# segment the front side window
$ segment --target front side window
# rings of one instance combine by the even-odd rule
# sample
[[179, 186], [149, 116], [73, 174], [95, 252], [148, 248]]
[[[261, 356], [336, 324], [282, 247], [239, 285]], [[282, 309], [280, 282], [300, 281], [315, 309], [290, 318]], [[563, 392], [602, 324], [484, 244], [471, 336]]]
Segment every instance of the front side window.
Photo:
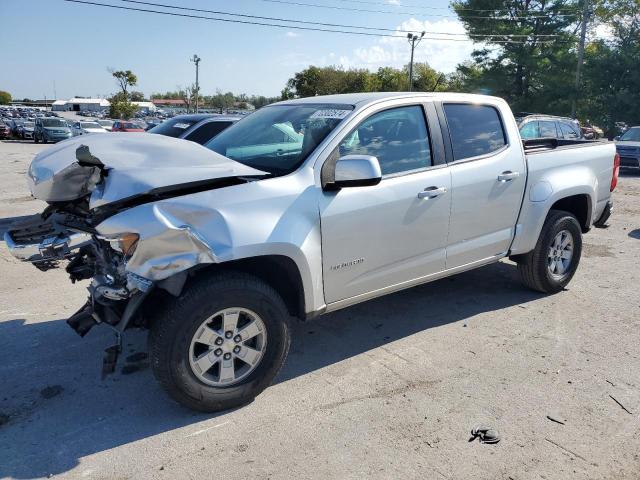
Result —
[[562, 134], [565, 139], [574, 139], [579, 138], [580, 135], [578, 133], [574, 127], [573, 127], [566, 122], [559, 122], [559, 124]]
[[558, 134], [556, 128], [556, 121], [539, 121], [540, 137], [547, 138], [557, 138]]
[[538, 126], [538, 122], [534, 121], [530, 121], [520, 128], [520, 134], [522, 139], [534, 139], [540, 137], [539, 132]]
[[343, 140], [339, 147], [341, 157], [347, 155], [354, 154], [375, 156], [379, 162], [382, 174], [387, 175], [425, 168], [432, 165], [431, 154], [426, 123], [422, 107], [418, 106], [406, 106], [383, 111], [375, 114], [365, 120]]
[[466, 159], [495, 152], [506, 145], [506, 136], [498, 112], [494, 107], [483, 105], [461, 104], [444, 104], [444, 109], [451, 138], [454, 160]]
[[206, 143], [206, 147], [233, 160], [274, 175], [285, 175], [296, 170], [337, 125], [353, 111], [353, 105], [333, 104], [310, 104], [302, 103], [290, 105], [275, 105], [264, 107], [228, 128]]

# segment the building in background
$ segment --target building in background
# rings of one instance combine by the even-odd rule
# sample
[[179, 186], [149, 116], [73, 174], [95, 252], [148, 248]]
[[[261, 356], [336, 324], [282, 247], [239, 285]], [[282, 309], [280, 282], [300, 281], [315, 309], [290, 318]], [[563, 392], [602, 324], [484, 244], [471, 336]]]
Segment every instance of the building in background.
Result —
[[57, 100], [52, 103], [52, 111], [73, 111], [77, 112], [96, 111], [102, 111], [107, 109], [110, 107], [110, 103], [107, 99], [91, 98], [83, 98], [75, 97], [68, 100]]

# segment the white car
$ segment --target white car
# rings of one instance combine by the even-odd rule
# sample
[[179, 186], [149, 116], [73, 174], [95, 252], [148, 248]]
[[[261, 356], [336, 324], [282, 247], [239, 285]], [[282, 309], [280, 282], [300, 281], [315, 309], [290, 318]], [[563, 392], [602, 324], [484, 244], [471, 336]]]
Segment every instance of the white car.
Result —
[[74, 136], [93, 133], [107, 133], [107, 130], [98, 123], [93, 121], [78, 121], [71, 124], [71, 129]]
[[102, 127], [106, 130], [110, 132], [112, 129], [114, 122], [113, 120], [101, 119], [97, 119], [96, 122]]

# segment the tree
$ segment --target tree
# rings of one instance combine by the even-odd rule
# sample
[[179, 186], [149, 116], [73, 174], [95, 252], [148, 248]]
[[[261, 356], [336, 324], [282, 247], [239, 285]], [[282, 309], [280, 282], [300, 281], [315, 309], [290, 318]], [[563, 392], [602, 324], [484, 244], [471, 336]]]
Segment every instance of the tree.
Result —
[[5, 91], [0, 91], [0, 105], [6, 105], [11, 103], [12, 97], [10, 93]]
[[138, 91], [132, 91], [130, 94], [130, 99], [131, 101], [140, 102], [145, 101], [145, 98], [143, 93]]
[[110, 67], [109, 71], [115, 79], [121, 90], [125, 98], [128, 99], [128, 88], [137, 85], [137, 77], [131, 70], [121, 71], [116, 71]]
[[109, 114], [110, 118], [117, 119], [129, 119], [134, 116], [138, 109], [137, 105], [133, 104], [125, 95], [123, 92], [118, 92], [109, 99], [110, 103], [110, 109]]
[[[477, 41], [484, 40], [484, 47], [475, 50], [472, 55], [473, 63], [479, 70], [473, 71], [474, 77], [470, 79], [468, 86], [474, 90], [481, 89], [506, 99], [514, 109], [532, 111], [552, 108], [565, 111], [575, 93], [572, 80], [576, 62], [575, 57], [576, 32], [581, 10], [580, 0], [469, 0], [456, 0], [452, 5], [467, 30], [470, 37]], [[562, 99], [552, 86], [567, 87]], [[463, 72], [458, 71], [458, 81]]]

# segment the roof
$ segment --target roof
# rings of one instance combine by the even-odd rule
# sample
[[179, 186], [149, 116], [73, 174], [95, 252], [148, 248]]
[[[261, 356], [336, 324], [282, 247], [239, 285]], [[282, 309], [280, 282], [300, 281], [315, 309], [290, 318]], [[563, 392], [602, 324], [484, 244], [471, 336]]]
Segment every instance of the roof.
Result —
[[206, 119], [210, 119], [218, 121], [236, 121], [244, 117], [237, 115], [230, 115], [208, 114], [186, 114], [184, 115], [179, 115], [172, 117], [172, 120], [182, 120], [190, 122], [199, 122]]
[[139, 107], [147, 107], [147, 108], [151, 107], [155, 107], [155, 105], [153, 102], [145, 101], [132, 101], [131, 103]]
[[156, 105], [186, 105], [186, 104], [185, 100], [181, 99], [152, 99], [151, 102], [152, 103]]
[[68, 100], [57, 100], [53, 102], [53, 105], [79, 104], [98, 104], [101, 106], [110, 106], [110, 102], [106, 99], [94, 98], [77, 98], [75, 97]]
[[442, 100], [450, 99], [453, 100], [461, 100], [478, 101], [481, 99], [491, 99], [495, 100], [497, 97], [473, 94], [441, 92], [366, 92], [364, 93], [352, 93], [310, 97], [288, 100], [277, 103], [280, 104], [316, 104], [320, 103], [325, 104], [341, 104], [359, 106], [384, 100], [409, 97], [413, 98], [418, 97], [432, 98]]

